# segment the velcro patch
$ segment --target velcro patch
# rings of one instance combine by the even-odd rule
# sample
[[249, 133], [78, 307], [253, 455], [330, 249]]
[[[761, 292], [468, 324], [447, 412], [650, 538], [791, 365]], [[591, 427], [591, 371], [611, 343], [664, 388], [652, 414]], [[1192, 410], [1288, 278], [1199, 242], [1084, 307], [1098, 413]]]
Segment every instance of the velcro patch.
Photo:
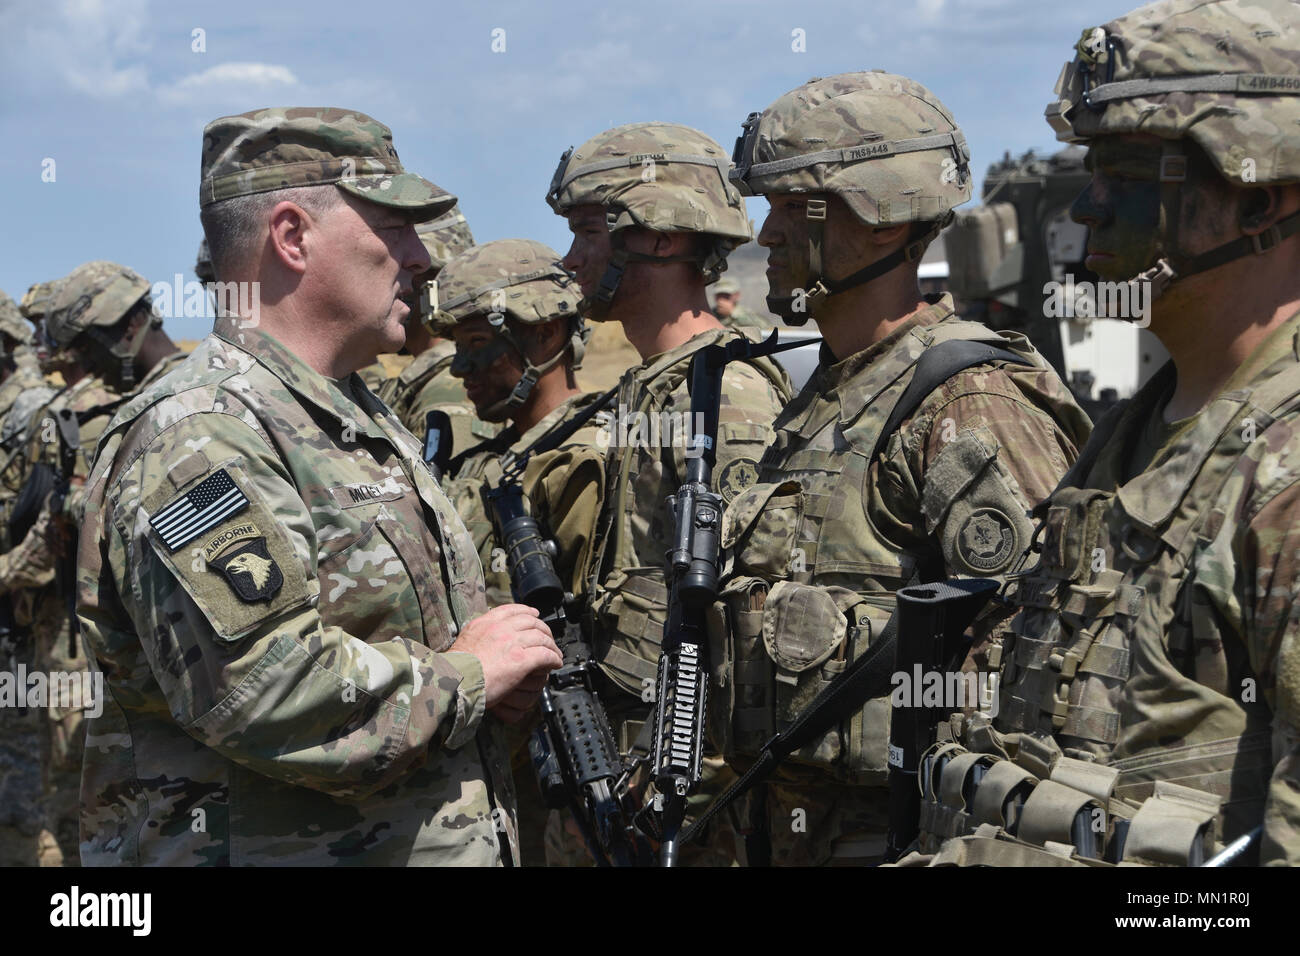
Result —
[[730, 504], [735, 498], [758, 482], [758, 463], [753, 458], [739, 457], [729, 462], [721, 471], [717, 480], [717, 488], [726, 503]]
[[1014, 524], [1006, 514], [996, 508], [982, 508], [973, 512], [959, 530], [958, 551], [961, 559], [975, 572], [991, 573], [1001, 571], [1016, 554]]
[[407, 483], [390, 476], [382, 482], [372, 483], [357, 483], [335, 486], [328, 490], [338, 508], [347, 509], [378, 502], [397, 500], [410, 493], [412, 489]]
[[150, 518], [150, 524], [172, 553], [190, 541], [248, 507], [248, 499], [235, 484], [225, 469], [219, 469], [189, 492], [162, 508]]
[[249, 603], [273, 598], [283, 584], [283, 576], [279, 567], [268, 551], [265, 538], [258, 537], [243, 545], [225, 552], [210, 562], [210, 566], [222, 572], [239, 599]]
[[254, 537], [263, 537], [263, 533], [254, 522], [250, 521], [223, 530], [203, 545], [203, 560], [210, 562], [224, 550], [233, 544]]

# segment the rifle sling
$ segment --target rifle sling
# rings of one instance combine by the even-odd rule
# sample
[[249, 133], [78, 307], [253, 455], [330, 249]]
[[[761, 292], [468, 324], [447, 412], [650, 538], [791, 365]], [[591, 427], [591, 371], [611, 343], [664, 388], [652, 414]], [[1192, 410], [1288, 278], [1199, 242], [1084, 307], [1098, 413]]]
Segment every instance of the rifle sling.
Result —
[[[713, 817], [771, 775], [783, 760], [848, 718], [868, 700], [890, 693], [897, 638], [897, 615], [896, 611], [863, 657], [853, 662], [841, 675], [831, 682], [785, 730], [779, 732], [764, 746], [756, 762], [685, 831], [681, 842], [686, 843], [699, 833]], [[1022, 355], [981, 342], [955, 339], [946, 341], [927, 349], [916, 362], [913, 377], [892, 410], [873, 447], [871, 459], [876, 458], [898, 427], [917, 410], [927, 396], [952, 376], [971, 367], [995, 361], [1006, 361], [1021, 365], [1029, 364]], [[922, 583], [919, 571], [905, 586]]]

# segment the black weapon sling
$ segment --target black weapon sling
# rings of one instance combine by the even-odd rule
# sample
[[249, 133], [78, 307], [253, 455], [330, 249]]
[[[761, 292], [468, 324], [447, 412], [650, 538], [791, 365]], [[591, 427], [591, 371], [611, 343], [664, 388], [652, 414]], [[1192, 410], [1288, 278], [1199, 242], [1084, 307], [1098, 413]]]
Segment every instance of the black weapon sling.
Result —
[[[682, 836], [682, 843], [690, 842], [721, 811], [769, 777], [783, 760], [850, 716], [867, 701], [890, 692], [897, 639], [897, 616], [895, 612], [864, 655], [850, 664], [841, 675], [828, 684], [794, 721], [765, 744], [754, 764], [710, 805]], [[1028, 360], [1013, 352], [978, 341], [953, 339], [928, 348], [914, 364], [915, 373], [891, 413], [875, 442], [869, 460], [874, 460], [900, 425], [918, 409], [926, 397], [951, 377], [971, 367], [1001, 360], [1023, 366]], [[919, 569], [905, 587], [922, 583]]]

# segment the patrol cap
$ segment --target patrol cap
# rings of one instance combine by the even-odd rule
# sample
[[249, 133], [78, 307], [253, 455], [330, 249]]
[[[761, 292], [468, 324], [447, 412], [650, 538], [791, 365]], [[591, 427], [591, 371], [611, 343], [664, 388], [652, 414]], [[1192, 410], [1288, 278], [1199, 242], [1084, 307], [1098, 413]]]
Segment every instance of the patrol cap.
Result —
[[20, 344], [30, 344], [32, 336], [32, 329], [24, 319], [17, 305], [6, 293], [0, 290], [0, 332]]
[[723, 278], [718, 280], [714, 287], [715, 295], [737, 295], [740, 291], [740, 287], [738, 282], [730, 278]]
[[456, 204], [456, 198], [429, 181], [404, 169], [394, 148], [390, 128], [362, 113], [338, 108], [293, 107], [263, 109], [213, 120], [204, 130], [201, 166], [200, 208], [227, 199], [294, 187], [332, 184], [361, 199], [407, 212], [418, 221], [436, 218]]
[[82, 332], [92, 326], [113, 326], [150, 292], [150, 283], [140, 275], [127, 267], [109, 261], [92, 261], [79, 266], [59, 283], [45, 320], [45, 334], [60, 348], [68, 346]]

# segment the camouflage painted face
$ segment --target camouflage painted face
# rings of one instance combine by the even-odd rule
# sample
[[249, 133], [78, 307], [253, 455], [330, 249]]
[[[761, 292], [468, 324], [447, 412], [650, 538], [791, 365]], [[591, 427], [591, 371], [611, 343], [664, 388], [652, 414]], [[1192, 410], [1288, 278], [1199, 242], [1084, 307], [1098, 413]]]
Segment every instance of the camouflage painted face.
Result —
[[751, 114], [737, 143], [732, 179], [750, 194], [828, 193], [840, 196], [862, 222], [874, 226], [943, 220], [952, 209], [971, 198], [970, 151], [950, 112], [927, 88], [912, 80], [878, 70], [815, 79], [784, 95], [759, 114]]
[[1087, 267], [1105, 280], [1122, 281], [1149, 268], [1160, 253], [1158, 236], [1161, 206], [1161, 185], [1159, 179], [1160, 148], [1158, 144], [1134, 142], [1131, 137], [1108, 136], [1099, 139], [1090, 147], [1086, 163], [1093, 178], [1071, 206], [1070, 218], [1089, 227]]
[[59, 283], [44, 323], [46, 333], [55, 344], [61, 347], [69, 345], [80, 333], [92, 326], [112, 326], [125, 316], [150, 290], [150, 282], [131, 269], [109, 261], [92, 261], [78, 267]]
[[1064, 67], [1056, 88], [1057, 98], [1047, 106], [1046, 117], [1062, 141], [1077, 142], [1108, 134], [1143, 133], [1171, 140], [1191, 138], [1209, 155], [1220, 173], [1231, 183], [1277, 184], [1300, 182], [1300, 7], [1285, 0], [1166, 0], [1142, 7], [1101, 27], [1085, 30], [1076, 47], [1076, 58]]
[[365, 114], [341, 108], [268, 108], [214, 120], [204, 130], [201, 172], [200, 206], [205, 206], [225, 199], [299, 186], [332, 184], [361, 199], [402, 210], [418, 221], [437, 217], [455, 205], [456, 198], [420, 176], [405, 171], [394, 148], [390, 129]]

